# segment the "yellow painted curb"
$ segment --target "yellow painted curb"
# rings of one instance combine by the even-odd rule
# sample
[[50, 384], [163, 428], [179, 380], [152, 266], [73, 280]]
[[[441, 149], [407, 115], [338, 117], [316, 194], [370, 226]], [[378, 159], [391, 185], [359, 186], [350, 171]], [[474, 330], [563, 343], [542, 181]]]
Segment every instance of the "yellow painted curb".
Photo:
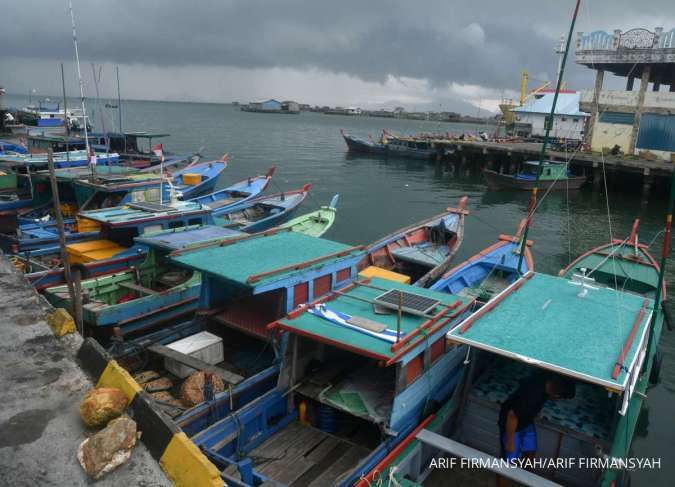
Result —
[[60, 337], [67, 334], [76, 332], [76, 328], [74, 320], [68, 312], [63, 308], [58, 308], [47, 316], [47, 322], [56, 337]]
[[160, 464], [171, 481], [178, 487], [220, 487], [225, 485], [217, 469], [188, 437], [184, 432], [175, 433], [160, 459]]
[[138, 384], [125, 369], [120, 366], [115, 360], [111, 360], [106, 367], [99, 379], [97, 384], [97, 388], [104, 387], [111, 387], [121, 389], [128, 398], [129, 404], [133, 400], [136, 394], [142, 390]]

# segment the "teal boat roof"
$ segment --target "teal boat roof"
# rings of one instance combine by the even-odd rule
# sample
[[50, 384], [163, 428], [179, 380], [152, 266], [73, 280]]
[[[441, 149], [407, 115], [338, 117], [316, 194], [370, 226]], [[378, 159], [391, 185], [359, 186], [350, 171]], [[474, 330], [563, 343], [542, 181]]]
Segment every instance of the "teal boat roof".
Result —
[[[212, 276], [248, 287], [252, 287], [292, 276], [301, 271], [292, 266], [316, 260], [314, 264], [302, 267], [302, 271], [313, 268], [318, 268], [343, 259], [353, 257], [362, 253], [359, 249], [335, 242], [290, 231], [282, 231], [272, 234], [254, 236], [223, 246], [216, 245], [188, 251], [172, 256], [174, 262]], [[250, 283], [249, 277], [268, 273], [272, 273], [265, 277]]]
[[[591, 282], [584, 286], [577, 281], [535, 273], [529, 279], [521, 278], [493, 299], [480, 310], [453, 329], [448, 335], [449, 339], [502, 355], [542, 368], [617, 390], [626, 390], [629, 373], [638, 361], [638, 353], [646, 338], [654, 302], [634, 294], [619, 292], [606, 287], [594, 286]], [[579, 295], [585, 287], [585, 296]], [[621, 356], [625, 347], [627, 352]]]
[[[431, 318], [403, 312], [400, 323], [400, 339], [405, 339], [406, 335], [413, 333], [408, 339], [410, 344], [401, 348], [393, 347], [394, 341], [385, 339], [382, 335], [364, 332], [362, 328], [345, 326], [319, 315], [306, 311], [296, 316], [292, 313], [278, 322], [280, 328], [327, 343], [348, 348], [357, 353], [379, 359], [397, 361], [402, 358], [401, 352], [410, 350], [426, 340], [430, 327], [420, 333], [418, 329], [424, 323]], [[398, 290], [426, 297], [439, 302], [432, 313], [438, 313], [446, 306], [452, 309], [436, 323], [440, 325], [454, 315], [459, 316], [466, 306], [472, 303], [471, 299], [396, 282], [379, 278], [372, 278], [366, 281], [359, 281], [353, 287], [344, 289], [332, 299], [325, 302], [325, 307], [328, 311], [369, 320], [386, 326], [386, 330], [397, 330], [397, 311], [385, 314], [376, 314], [372, 301], [377, 297], [390, 290]], [[451, 319], [443, 326], [446, 330], [454, 323]]]
[[[96, 176], [100, 178], [111, 177], [123, 177], [137, 173], [138, 169], [131, 167], [116, 165], [98, 165], [94, 168]], [[55, 170], [55, 174], [58, 180], [68, 181], [81, 180], [85, 180], [89, 178], [91, 174], [91, 168], [88, 166], [77, 166], [79, 167], [61, 168]], [[49, 170], [43, 170], [35, 172], [35, 176], [46, 179], [49, 178]]]
[[179, 214], [203, 213], [209, 211], [201, 205], [193, 202], [176, 202], [172, 205], [162, 205], [158, 203], [146, 203], [128, 204], [123, 206], [80, 212], [78, 216], [93, 220], [103, 224], [114, 226], [126, 224], [132, 224], [142, 220], [159, 219]]
[[166, 250], [176, 250], [207, 243], [215, 241], [219, 241], [235, 237], [240, 237], [247, 234], [234, 230], [213, 225], [183, 227], [135, 238], [134, 240], [139, 243]]

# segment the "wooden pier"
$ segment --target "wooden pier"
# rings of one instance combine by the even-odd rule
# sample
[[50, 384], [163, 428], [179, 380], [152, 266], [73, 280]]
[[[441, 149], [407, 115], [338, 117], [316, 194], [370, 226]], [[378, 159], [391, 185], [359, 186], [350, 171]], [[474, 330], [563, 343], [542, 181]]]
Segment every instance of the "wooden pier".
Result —
[[[640, 188], [643, 201], [647, 200], [654, 185], [660, 184], [667, 188], [672, 174], [675, 169], [675, 165], [661, 160], [649, 160], [633, 157], [606, 155], [584, 152], [564, 152], [547, 150], [547, 159], [557, 161], [570, 161], [570, 169], [576, 173], [586, 175], [593, 183], [594, 188], [599, 189], [603, 180], [603, 164], [608, 177], [619, 175], [631, 178], [640, 176], [640, 184], [635, 187]], [[488, 168], [502, 173], [511, 174], [517, 172], [521, 163], [527, 160], [538, 160], [542, 144], [537, 142], [510, 142], [454, 140], [438, 139], [431, 141], [435, 147], [445, 149], [439, 152], [439, 161], [444, 160], [462, 169], [470, 169], [477, 166], [481, 169]]]

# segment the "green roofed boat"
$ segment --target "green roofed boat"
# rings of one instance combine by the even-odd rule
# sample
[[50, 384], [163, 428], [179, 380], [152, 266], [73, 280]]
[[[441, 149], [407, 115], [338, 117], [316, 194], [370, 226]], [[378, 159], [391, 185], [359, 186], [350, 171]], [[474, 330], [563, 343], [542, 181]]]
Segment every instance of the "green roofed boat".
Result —
[[[540, 166], [539, 161], [525, 161], [523, 171], [513, 174], [501, 174], [495, 171], [487, 169], [483, 171], [488, 187], [492, 189], [500, 189], [531, 190], [536, 186], [541, 189], [546, 190], [575, 190], [580, 188], [586, 181], [586, 176], [576, 176], [569, 172], [567, 164], [565, 163], [553, 161], [544, 161]], [[541, 172], [537, 182], [537, 171]]]
[[[610, 469], [606, 461], [631, 457], [630, 450], [642, 404], [646, 399], [648, 385], [658, 380], [660, 361], [657, 348], [666, 314], [658, 304], [665, 295], [661, 267], [649, 253], [647, 245], [638, 242], [636, 221], [630, 236], [595, 248], [576, 259], [556, 277], [528, 272], [479, 310], [450, 331], [446, 337], [453, 343], [469, 347], [463, 378], [454, 395], [402, 449], [372, 472], [370, 478], [391, 478], [403, 485], [423, 485], [438, 477], [429, 468], [431, 460], [442, 456], [487, 460], [493, 473], [524, 485], [626, 486], [630, 481], [628, 469], [620, 464]], [[538, 372], [573, 380], [576, 391], [573, 398], [546, 402], [535, 423], [537, 434], [536, 459], [559, 459], [566, 465], [526, 470], [498, 464], [501, 444], [498, 423], [501, 405], [518, 386], [521, 380]], [[667, 253], [670, 230], [668, 224], [664, 248]], [[580, 458], [589, 460], [584, 466], [578, 463]]]

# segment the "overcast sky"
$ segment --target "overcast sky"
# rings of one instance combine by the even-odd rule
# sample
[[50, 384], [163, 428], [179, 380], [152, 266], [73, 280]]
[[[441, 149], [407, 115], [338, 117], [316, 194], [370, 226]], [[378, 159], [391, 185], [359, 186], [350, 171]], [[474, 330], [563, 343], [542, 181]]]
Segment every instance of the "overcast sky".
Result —
[[[452, 110], [476, 115], [478, 105], [494, 110], [502, 95], [515, 96], [522, 69], [530, 71], [530, 88], [554, 77], [557, 61], [554, 49], [561, 35], [568, 30], [574, 0], [535, 1], [525, 0], [390, 0], [386, 1], [366, 0], [73, 0], [86, 95], [94, 96], [90, 62], [103, 64], [102, 96], [112, 96], [116, 89], [114, 66], [119, 65], [123, 98], [225, 102], [268, 98], [291, 99], [314, 104], [421, 109]], [[59, 62], [65, 62], [68, 90], [73, 96], [77, 88], [68, 4], [67, 0], [0, 0], [2, 23], [0, 30], [0, 82], [10, 94], [25, 94], [34, 89], [41, 95], [61, 93]], [[671, 0], [586, 0], [582, 5], [576, 31], [664, 27], [667, 31], [675, 26], [675, 9]], [[571, 55], [566, 79], [571, 88], [584, 89], [592, 86], [592, 71], [576, 65]]]

